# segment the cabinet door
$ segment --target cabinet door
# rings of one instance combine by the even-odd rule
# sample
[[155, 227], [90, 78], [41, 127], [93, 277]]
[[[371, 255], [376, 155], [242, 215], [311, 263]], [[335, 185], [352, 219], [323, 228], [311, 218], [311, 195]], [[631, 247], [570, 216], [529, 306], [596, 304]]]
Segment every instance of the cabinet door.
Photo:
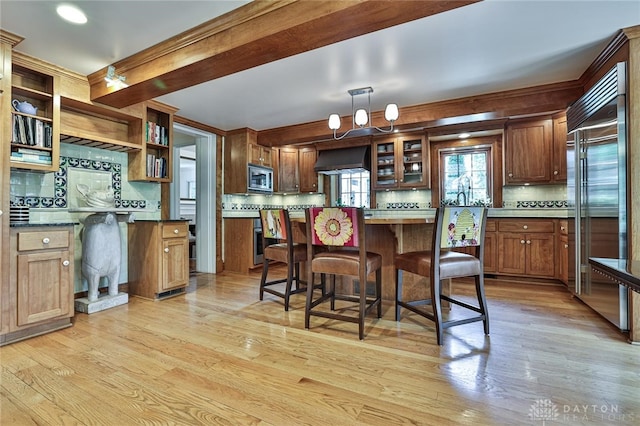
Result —
[[526, 242], [524, 234], [506, 233], [499, 233], [498, 238], [498, 272], [508, 274], [516, 274], [520, 275], [526, 273]]
[[558, 183], [566, 182], [567, 178], [567, 141], [568, 137], [567, 132], [567, 123], [566, 116], [553, 120], [553, 160], [552, 181]]
[[318, 179], [317, 174], [314, 169], [317, 158], [317, 152], [315, 148], [303, 148], [299, 150], [299, 163], [300, 185], [300, 192], [318, 192]]
[[272, 167], [271, 154], [271, 150], [269, 147], [265, 147], [255, 144], [251, 143], [248, 145], [249, 159], [248, 163], [263, 165], [268, 167]]
[[280, 148], [279, 167], [279, 192], [298, 192], [299, 188], [298, 149], [293, 148]]
[[497, 234], [494, 232], [486, 232], [484, 242], [484, 273], [493, 273], [497, 272]]
[[416, 137], [402, 137], [397, 139], [398, 157], [397, 155], [398, 183], [399, 187], [429, 187], [428, 170], [428, 150], [425, 145], [425, 138], [421, 136]]
[[70, 288], [71, 284], [70, 252], [66, 250], [58, 251], [49, 251], [18, 255], [17, 268], [17, 298], [16, 309], [17, 313], [16, 324], [19, 327], [33, 324], [41, 321], [70, 316], [71, 312]]
[[505, 146], [505, 184], [546, 183], [551, 182], [552, 130], [552, 123], [550, 119], [529, 122], [515, 123], [507, 126], [507, 138]]
[[559, 264], [558, 277], [565, 285], [568, 284], [569, 278], [569, 253], [568, 236], [561, 236], [559, 239], [559, 245], [558, 249], [559, 253]]
[[177, 287], [181, 287], [187, 285], [189, 277], [189, 253], [188, 240], [183, 238], [172, 238], [163, 240], [162, 270], [163, 278], [160, 284], [160, 290], [163, 291]]
[[526, 273], [533, 276], [555, 278], [555, 238], [553, 234], [543, 234], [545, 233], [535, 234], [526, 234], [527, 260]]
[[396, 158], [395, 138], [388, 138], [373, 142], [372, 165], [371, 179], [374, 189], [381, 189], [392, 188], [397, 187]]

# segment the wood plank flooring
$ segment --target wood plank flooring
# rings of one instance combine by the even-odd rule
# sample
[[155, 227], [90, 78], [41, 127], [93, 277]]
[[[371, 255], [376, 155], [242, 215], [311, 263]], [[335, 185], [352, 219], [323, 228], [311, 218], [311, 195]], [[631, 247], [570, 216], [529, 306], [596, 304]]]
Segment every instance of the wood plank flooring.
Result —
[[[358, 341], [356, 324], [312, 317], [310, 330], [304, 330], [304, 294], [292, 295], [290, 312], [284, 312], [282, 300], [267, 294], [262, 302], [258, 300], [258, 277], [226, 273], [195, 275], [186, 294], [158, 302], [131, 297], [129, 304], [91, 315], [77, 314], [73, 327], [0, 348], [1, 376], [0, 425], [397, 425], [540, 425], [544, 424], [633, 425], [640, 424], [640, 346], [628, 345], [625, 336], [569, 294], [562, 286], [491, 281], [486, 284], [492, 335], [485, 337], [480, 322], [445, 330], [444, 347], [437, 346], [432, 324], [404, 310], [402, 321], [394, 322], [392, 302], [385, 303], [383, 319], [368, 318], [365, 341]], [[454, 283], [454, 293], [472, 296], [472, 286], [466, 283]]]

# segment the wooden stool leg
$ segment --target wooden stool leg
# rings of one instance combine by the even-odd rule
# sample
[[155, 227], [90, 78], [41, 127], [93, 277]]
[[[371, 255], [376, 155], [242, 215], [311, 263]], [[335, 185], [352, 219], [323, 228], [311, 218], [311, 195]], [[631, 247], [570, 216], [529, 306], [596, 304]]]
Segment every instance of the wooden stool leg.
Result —
[[396, 286], [395, 309], [395, 320], [398, 321], [400, 320], [400, 311], [401, 307], [399, 304], [402, 298], [403, 271], [397, 268], [396, 273]]
[[260, 286], [259, 300], [263, 300], [264, 290], [264, 288], [268, 272], [268, 266], [269, 262], [266, 258], [263, 261], [263, 267], [261, 279]]
[[441, 294], [441, 280], [439, 274], [433, 274], [435, 275], [432, 279], [431, 287], [432, 301], [431, 300], [434, 316], [434, 320], [436, 328], [437, 342], [438, 345], [442, 345], [443, 336], [442, 321], [442, 310], [440, 294]]

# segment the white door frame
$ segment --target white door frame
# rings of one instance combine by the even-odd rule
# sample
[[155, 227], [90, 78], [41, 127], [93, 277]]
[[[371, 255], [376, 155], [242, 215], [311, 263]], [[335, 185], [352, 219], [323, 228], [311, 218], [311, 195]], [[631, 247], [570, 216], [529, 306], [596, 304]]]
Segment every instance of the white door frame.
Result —
[[[216, 273], [216, 172], [216, 149], [217, 135], [176, 123], [174, 123], [173, 130], [194, 137], [196, 141], [196, 268], [198, 272]], [[171, 217], [179, 218], [179, 207], [179, 190], [178, 175], [174, 174], [174, 178], [171, 184]], [[174, 149], [174, 169], [180, 165]]]

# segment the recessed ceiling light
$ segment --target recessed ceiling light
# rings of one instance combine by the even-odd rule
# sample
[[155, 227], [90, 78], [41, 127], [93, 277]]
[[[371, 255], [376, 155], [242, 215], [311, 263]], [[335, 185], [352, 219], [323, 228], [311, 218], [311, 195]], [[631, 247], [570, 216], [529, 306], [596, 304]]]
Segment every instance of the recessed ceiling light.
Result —
[[461, 139], [465, 139], [470, 137], [470, 134], [468, 133], [462, 133], [457, 136]]
[[84, 24], [87, 22], [87, 18], [85, 14], [81, 10], [75, 6], [68, 4], [60, 4], [56, 10], [59, 16], [68, 21], [77, 24]]

